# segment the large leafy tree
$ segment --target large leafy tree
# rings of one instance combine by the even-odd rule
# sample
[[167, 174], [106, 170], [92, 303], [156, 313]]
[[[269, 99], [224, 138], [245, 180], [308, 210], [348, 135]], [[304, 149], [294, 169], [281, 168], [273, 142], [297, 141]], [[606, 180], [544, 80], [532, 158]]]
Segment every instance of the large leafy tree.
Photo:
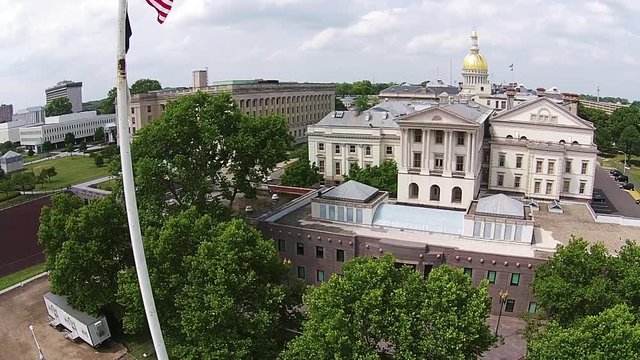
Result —
[[304, 187], [309, 187], [318, 183], [322, 180], [322, 176], [319, 172], [318, 167], [310, 163], [307, 158], [303, 158], [286, 168], [281, 180], [281, 184], [285, 186]]
[[117, 91], [116, 87], [114, 87], [108, 91], [106, 99], [103, 99], [101, 106], [101, 113], [104, 114], [111, 114], [115, 113], [115, 107]]
[[65, 134], [64, 139], [65, 145], [70, 146], [70, 145], [72, 146], [75, 142], [75, 134], [71, 132], [69, 132]]
[[532, 360], [563, 359], [640, 359], [640, 325], [637, 320], [626, 305], [617, 305], [597, 315], [588, 316], [567, 327], [562, 326], [554, 321], [545, 330], [528, 341], [528, 354], [527, 359]]
[[287, 291], [283, 285], [289, 270], [278, 257], [272, 244], [262, 238], [259, 232], [239, 219], [207, 231], [206, 239], [200, 243], [195, 255], [187, 258], [186, 285], [176, 299], [182, 331], [173, 346], [173, 354], [181, 359], [274, 359], [284, 346], [282, 322]]
[[[51, 288], [54, 293], [68, 295], [69, 304], [80, 310], [93, 314], [104, 312], [109, 305], [115, 304], [117, 289], [118, 272], [128, 264], [132, 264], [132, 254], [126, 217], [123, 207], [112, 196], [92, 202], [74, 212], [73, 203], [65, 204], [71, 208], [72, 216], [68, 216], [62, 236], [67, 237], [60, 247], [50, 271]], [[59, 229], [51, 232], [60, 236]], [[53, 239], [59, 240], [59, 236], [54, 236]], [[50, 247], [57, 248], [58, 243]], [[45, 242], [45, 238], [41, 238], [41, 242]]]
[[377, 188], [384, 191], [388, 191], [393, 197], [397, 192], [397, 176], [398, 172], [397, 163], [393, 160], [389, 159], [384, 161], [378, 166], [373, 166], [363, 169], [356, 164], [350, 170], [349, 174], [345, 177], [345, 181], [354, 180]]
[[97, 141], [104, 141], [105, 138], [104, 129], [103, 127], [97, 127], [94, 134], [94, 140]]
[[613, 139], [619, 139], [627, 127], [631, 125], [636, 126], [640, 123], [640, 108], [636, 107], [623, 107], [615, 110], [610, 116], [609, 120], [611, 132]]
[[158, 80], [150, 79], [143, 78], [136, 81], [131, 85], [131, 94], [136, 94], [147, 93], [151, 91], [161, 90], [162, 86]]
[[17, 190], [24, 191], [32, 190], [36, 183], [36, 176], [33, 172], [27, 171], [24, 171], [15, 173], [11, 176], [11, 181]]
[[635, 125], [630, 125], [625, 128], [621, 134], [617, 143], [619, 149], [626, 153], [628, 157], [640, 155], [640, 133]]
[[61, 251], [64, 243], [68, 238], [66, 229], [68, 220], [74, 218], [80, 208], [84, 205], [82, 200], [78, 197], [63, 193], [52, 196], [51, 201], [51, 205], [43, 207], [40, 217], [40, 225], [38, 235], [38, 242], [43, 246], [44, 250], [47, 268], [52, 269], [54, 266], [58, 255]]
[[72, 105], [68, 97], [64, 97], [54, 99], [49, 103], [45, 107], [45, 115], [46, 117], [68, 114], [72, 113]]
[[470, 278], [460, 270], [445, 265], [433, 270], [426, 281], [419, 273], [408, 267], [396, 268], [393, 257], [387, 255], [381, 259], [363, 257], [355, 258], [343, 266], [343, 276], [335, 276], [318, 288], [309, 290], [305, 298], [307, 317], [303, 325], [303, 334], [289, 343], [282, 356], [283, 359], [379, 359], [383, 358], [412, 359], [475, 359], [492, 345], [495, 339], [486, 324], [490, 309], [490, 301], [485, 282], [478, 288], [473, 287]]

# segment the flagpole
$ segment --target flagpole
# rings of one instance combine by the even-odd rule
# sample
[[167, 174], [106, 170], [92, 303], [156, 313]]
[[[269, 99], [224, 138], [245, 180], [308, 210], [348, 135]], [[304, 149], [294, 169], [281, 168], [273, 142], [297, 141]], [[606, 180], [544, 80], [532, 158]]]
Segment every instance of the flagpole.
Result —
[[126, 50], [125, 46], [126, 36], [127, 0], [120, 0], [119, 5], [117, 50], [117, 104], [118, 134], [120, 142], [120, 151], [122, 171], [122, 178], [127, 215], [136, 270], [145, 311], [157, 358], [161, 360], [168, 360], [168, 357], [155, 306], [144, 251], [138, 215], [132, 166], [128, 117], [129, 100], [125, 58]]

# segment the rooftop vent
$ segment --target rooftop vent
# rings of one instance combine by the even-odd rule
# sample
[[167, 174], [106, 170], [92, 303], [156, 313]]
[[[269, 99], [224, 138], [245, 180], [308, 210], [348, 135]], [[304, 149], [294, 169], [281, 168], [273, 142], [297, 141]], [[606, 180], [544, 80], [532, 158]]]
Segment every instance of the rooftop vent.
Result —
[[335, 118], [343, 118], [344, 116], [344, 111], [336, 111], [335, 110], [333, 118], [334, 117]]
[[371, 115], [370, 113], [366, 113], [365, 115], [365, 119], [368, 123], [371, 119]]
[[386, 119], [384, 120], [388, 119], [389, 114], [388, 112], [384, 112], [383, 115], [383, 119]]

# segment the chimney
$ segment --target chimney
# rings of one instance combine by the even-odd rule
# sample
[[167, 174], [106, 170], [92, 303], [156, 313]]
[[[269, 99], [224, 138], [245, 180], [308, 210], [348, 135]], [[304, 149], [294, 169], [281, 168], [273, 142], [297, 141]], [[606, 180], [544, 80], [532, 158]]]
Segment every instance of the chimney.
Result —
[[567, 109], [572, 114], [577, 116], [578, 108], [579, 95], [574, 93], [570, 93], [564, 92], [566, 93], [562, 93], [563, 97], [563, 104], [566, 110]]
[[509, 86], [507, 89], [506, 93], [507, 99], [507, 105], [506, 109], [508, 110], [513, 108], [514, 104], [514, 100], [516, 92], [515, 93], [515, 89], [513, 86]]
[[458, 82], [459, 88], [461, 91], [463, 87], [463, 82]]
[[545, 88], [540, 87], [536, 89], [538, 97], [542, 97], [544, 96]]
[[446, 92], [442, 92], [442, 93], [438, 95], [438, 103], [441, 105], [447, 104], [449, 101], [449, 96]]

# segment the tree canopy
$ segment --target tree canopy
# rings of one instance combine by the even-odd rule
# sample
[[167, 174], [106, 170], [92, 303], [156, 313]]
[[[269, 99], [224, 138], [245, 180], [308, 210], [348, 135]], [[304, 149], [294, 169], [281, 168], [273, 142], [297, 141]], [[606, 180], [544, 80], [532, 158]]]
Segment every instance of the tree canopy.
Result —
[[69, 132], [65, 134], [64, 139], [65, 145], [70, 146], [68, 145], [73, 145], [75, 142], [75, 134], [71, 132]]
[[344, 111], [348, 110], [347, 108], [340, 98], [336, 97], [335, 100], [335, 110], [338, 111]]
[[376, 104], [376, 100], [372, 98], [367, 95], [360, 95], [353, 101], [352, 106], [358, 110], [361, 111], [367, 110], [372, 107]]
[[490, 300], [485, 282], [478, 288], [473, 287], [470, 278], [460, 270], [444, 265], [433, 270], [427, 279], [408, 266], [396, 267], [392, 256], [386, 255], [380, 259], [358, 257], [344, 264], [342, 276], [332, 276], [328, 282], [317, 288], [310, 288], [303, 301], [308, 310], [303, 325], [303, 334], [289, 343], [282, 356], [284, 360], [303, 359], [371, 359], [389, 358], [406, 359], [475, 359], [496, 341], [486, 323], [490, 308]]
[[53, 116], [57, 116], [72, 113], [72, 105], [68, 97], [61, 97], [52, 100], [51, 102], [46, 105], [44, 110], [47, 117]]
[[311, 164], [307, 158], [299, 159], [299, 160], [286, 168], [281, 180], [281, 184], [285, 186], [302, 187], [310, 187], [318, 183], [322, 180], [322, 176], [319, 172], [318, 168], [315, 164]]
[[383, 90], [395, 84], [393, 83], [377, 83], [373, 84], [368, 80], [363, 80], [350, 83], [340, 83], [336, 84], [336, 95], [340, 96], [353, 95], [351, 96], [366, 95], [377, 95]]
[[619, 149], [625, 153], [630, 157], [633, 156], [640, 156], [640, 133], [635, 125], [628, 125], [622, 132], [617, 143]]
[[387, 191], [394, 197], [397, 193], [397, 176], [398, 172], [397, 163], [391, 159], [387, 159], [378, 166], [371, 166], [364, 169], [360, 168], [357, 164], [353, 165], [350, 170], [348, 176], [345, 176], [345, 181], [354, 180], [377, 188], [383, 191]]
[[162, 86], [158, 80], [150, 79], [143, 78], [136, 81], [132, 84], [130, 90], [131, 94], [136, 94], [147, 93], [151, 91], [161, 90]]
[[115, 107], [116, 101], [117, 91], [116, 87], [114, 87], [108, 91], [107, 96], [106, 98], [102, 100], [101, 108], [101, 113], [104, 114], [114, 114], [115, 112]]

